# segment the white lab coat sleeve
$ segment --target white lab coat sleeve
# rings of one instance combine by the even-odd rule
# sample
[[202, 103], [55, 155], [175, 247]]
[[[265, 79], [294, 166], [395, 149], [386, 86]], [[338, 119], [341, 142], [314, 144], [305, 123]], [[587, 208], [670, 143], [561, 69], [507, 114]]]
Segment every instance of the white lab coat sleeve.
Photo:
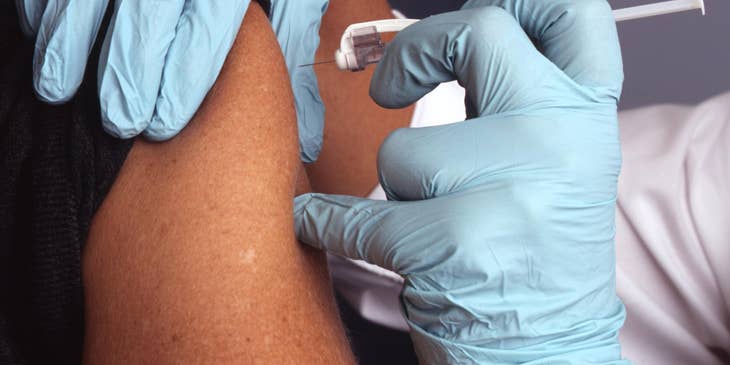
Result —
[[617, 291], [627, 307], [627, 319], [620, 335], [623, 354], [637, 364], [728, 364], [717, 353], [730, 353], [730, 92], [713, 98], [695, 107], [663, 105], [622, 112], [620, 118], [623, 164], [619, 182], [617, 212]]

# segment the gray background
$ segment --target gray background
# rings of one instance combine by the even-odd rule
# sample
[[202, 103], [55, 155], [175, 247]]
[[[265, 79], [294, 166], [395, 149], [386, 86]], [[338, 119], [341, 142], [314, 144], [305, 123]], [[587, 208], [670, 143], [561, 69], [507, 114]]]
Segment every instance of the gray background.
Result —
[[[694, 103], [730, 89], [730, 0], [705, 0], [707, 15], [703, 17], [699, 11], [666, 15], [618, 23], [618, 28], [624, 63], [625, 81], [620, 108], [625, 109], [650, 104], [667, 102]], [[409, 17], [421, 18], [431, 14], [457, 9], [465, 1], [455, 0], [390, 0], [391, 4]], [[615, 9], [654, 2], [642, 0], [623, 1], [611, 0], [611, 5]]]

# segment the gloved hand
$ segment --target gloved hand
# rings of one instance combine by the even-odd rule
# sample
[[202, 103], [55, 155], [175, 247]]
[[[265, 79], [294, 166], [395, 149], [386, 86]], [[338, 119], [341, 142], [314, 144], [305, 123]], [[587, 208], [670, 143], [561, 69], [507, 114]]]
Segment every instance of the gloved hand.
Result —
[[[151, 140], [166, 140], [177, 134], [189, 122], [217, 77], [238, 30], [250, 0], [216, 2], [195, 0], [155, 1], [118, 0], [114, 2], [115, 9], [101, 51], [98, 72], [98, 85], [103, 126], [108, 133], [120, 138], [129, 138], [142, 133]], [[88, 57], [106, 10], [108, 0], [16, 0], [26, 34], [37, 34], [34, 59], [34, 85], [39, 98], [50, 103], [63, 103], [72, 98], [82, 81]]]
[[378, 158], [379, 178], [390, 202], [335, 195], [307, 194], [295, 198], [295, 227], [299, 240], [342, 256], [365, 260], [401, 274], [406, 279], [401, 298], [414, 346], [422, 364], [627, 364], [621, 358], [618, 334], [626, 313], [615, 291], [614, 218], [617, 179], [621, 163], [616, 110], [623, 77], [620, 51], [611, 9], [604, 0], [471, 0], [459, 11], [430, 17], [401, 31], [388, 47], [371, 83], [370, 95], [382, 106], [397, 108], [411, 104], [440, 83], [455, 79], [466, 88], [467, 121], [450, 125], [394, 131], [381, 146]]
[[[173, 137], [187, 125], [217, 77], [233, 42], [250, 0], [214, 2], [193, 0], [159, 1], [116, 0], [114, 14], [102, 47], [98, 71], [99, 92], [104, 130], [118, 138], [130, 138], [142, 133], [151, 140], [165, 140]], [[87, 61], [108, 4], [108, 0], [16, 0], [20, 14], [21, 25], [27, 35], [37, 35], [34, 59], [34, 85], [39, 97], [49, 103], [64, 103], [72, 97], [82, 82]], [[302, 160], [309, 163], [315, 160], [321, 148], [324, 112], [313, 70], [296, 66], [312, 62], [319, 43], [318, 31], [322, 16], [328, 4], [328, 0], [273, 0], [271, 6], [271, 21], [283, 50], [292, 81], [298, 114]]]
[[329, 4], [329, 0], [272, 0], [271, 22], [283, 52], [289, 73], [296, 105], [300, 146], [300, 157], [303, 162], [310, 163], [316, 160], [320, 152], [323, 138], [324, 120], [324, 107], [319, 94], [317, 79], [312, 67], [298, 67], [301, 65], [313, 63], [319, 43], [319, 29], [322, 18]]

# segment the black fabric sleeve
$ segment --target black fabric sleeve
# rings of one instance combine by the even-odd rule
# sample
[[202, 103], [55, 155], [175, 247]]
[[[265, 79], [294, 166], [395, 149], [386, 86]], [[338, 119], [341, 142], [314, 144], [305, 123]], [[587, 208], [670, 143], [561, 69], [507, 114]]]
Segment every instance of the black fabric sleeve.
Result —
[[33, 42], [21, 33], [13, 1], [2, 1], [0, 5], [0, 120], [0, 364], [76, 364], [81, 363], [84, 321], [81, 267], [81, 253], [92, 217], [112, 184], [132, 145], [133, 140], [119, 140], [109, 136], [102, 130], [96, 86], [97, 49], [90, 59], [85, 80], [75, 97], [65, 105], [53, 106], [40, 102], [35, 96], [32, 85]]
[[[83, 292], [81, 270], [81, 256], [91, 219], [111, 187], [133, 144], [133, 140], [120, 140], [107, 135], [102, 129], [96, 85], [99, 45], [105, 34], [100, 34], [87, 66], [84, 81], [74, 98], [66, 104], [54, 106], [39, 101], [35, 96], [32, 84], [33, 40], [24, 37], [20, 29], [14, 1], [1, 1], [0, 7], [0, 364], [77, 364], [81, 363], [84, 323]], [[256, 0], [270, 16], [270, 0]], [[109, 6], [102, 29], [106, 29], [113, 6]]]
[[256, 0], [259, 4], [264, 10], [268, 18], [269, 17], [270, 19], [271, 15], [271, 1], [269, 0]]

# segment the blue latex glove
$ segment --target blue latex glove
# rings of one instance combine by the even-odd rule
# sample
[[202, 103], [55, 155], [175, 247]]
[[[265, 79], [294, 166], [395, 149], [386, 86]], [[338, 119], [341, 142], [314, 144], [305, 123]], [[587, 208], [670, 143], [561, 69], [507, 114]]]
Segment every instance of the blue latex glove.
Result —
[[[150, 139], [159, 141], [172, 138], [187, 125], [217, 77], [238, 30], [250, 0], [215, 2], [195, 0], [157, 1], [119, 0], [115, 2], [115, 11], [103, 45], [99, 65], [99, 89], [103, 126], [108, 133], [119, 138], [130, 138], [142, 133]], [[86, 64], [109, 0], [16, 0], [20, 14], [21, 25], [27, 35], [37, 35], [34, 62], [34, 85], [38, 95], [44, 101], [56, 104], [68, 101], [75, 93], [83, 79]], [[312, 63], [319, 43], [318, 31], [322, 16], [328, 5], [327, 0], [273, 0], [271, 6], [271, 21], [282, 48], [291, 77], [299, 123], [301, 158], [304, 162], [314, 162], [321, 150], [324, 112], [313, 69], [296, 67], [302, 64]]]
[[291, 80], [296, 106], [300, 146], [300, 157], [303, 162], [309, 163], [316, 160], [321, 149], [324, 125], [324, 107], [319, 94], [316, 76], [312, 67], [299, 67], [299, 65], [310, 64], [314, 62], [315, 54], [319, 44], [319, 30], [321, 19], [327, 8], [329, 0], [272, 0], [271, 22], [284, 55]]
[[[142, 133], [151, 140], [166, 140], [176, 135], [189, 122], [216, 79], [235, 38], [248, 5], [249, 0], [233, 1], [178, 0], [159, 1], [118, 0], [114, 2], [115, 9], [101, 51], [98, 72], [98, 85], [103, 126], [108, 133], [120, 138], [129, 138]], [[16, 0], [20, 13], [21, 23], [29, 35], [37, 34], [34, 59], [34, 86], [39, 98], [50, 103], [63, 103], [73, 97], [83, 79], [86, 63], [107, 7], [109, 0]]]
[[[616, 110], [623, 77], [620, 51], [610, 6], [603, 0], [499, 1], [472, 1], [459, 11], [430, 17], [401, 31], [387, 49], [371, 83], [370, 95], [383, 107], [408, 106], [442, 82], [455, 79], [466, 88], [467, 121], [444, 126], [395, 130], [381, 146], [378, 161], [379, 177], [390, 201], [376, 201], [346, 196], [307, 194], [295, 198], [295, 228], [300, 241], [339, 255], [367, 261], [400, 273], [405, 279], [402, 302], [416, 352], [423, 364], [622, 364], [618, 335], [626, 313], [615, 291], [614, 214], [617, 179], [621, 163]], [[529, 38], [533, 38], [543, 52], [538, 51]]]

